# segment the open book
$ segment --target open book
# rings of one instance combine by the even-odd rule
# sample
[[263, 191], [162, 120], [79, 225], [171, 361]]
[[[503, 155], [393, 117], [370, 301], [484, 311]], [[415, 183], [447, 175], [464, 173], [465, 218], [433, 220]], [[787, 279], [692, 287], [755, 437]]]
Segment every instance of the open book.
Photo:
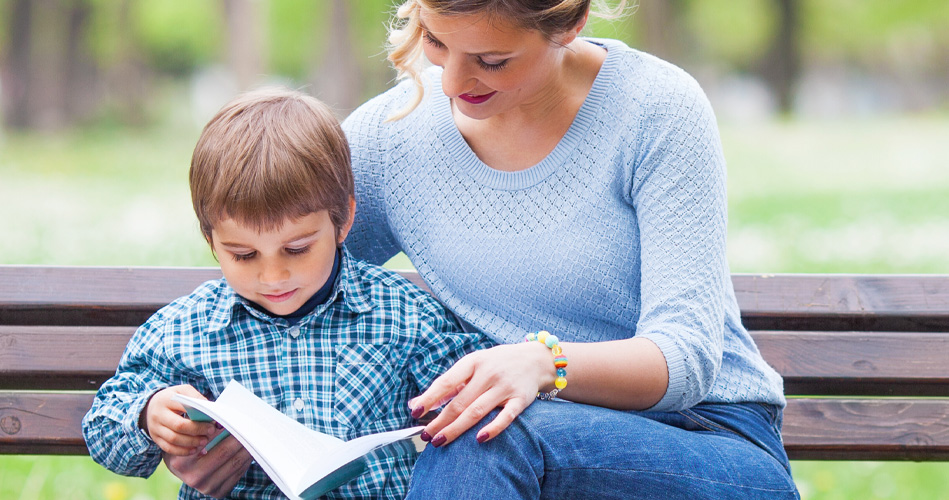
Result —
[[420, 434], [422, 426], [368, 435], [349, 441], [345, 441], [309, 428], [272, 407], [233, 379], [216, 400], [210, 401], [175, 394], [173, 399], [183, 404], [193, 420], [214, 420], [235, 436], [285, 495], [292, 499], [314, 499], [340, 486], [364, 472], [366, 467], [365, 455], [381, 447]]

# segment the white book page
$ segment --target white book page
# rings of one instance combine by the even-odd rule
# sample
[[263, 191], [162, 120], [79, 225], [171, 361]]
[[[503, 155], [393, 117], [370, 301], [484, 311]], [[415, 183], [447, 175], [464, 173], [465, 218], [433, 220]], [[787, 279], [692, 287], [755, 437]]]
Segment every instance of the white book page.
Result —
[[310, 466], [302, 475], [298, 490], [302, 491], [319, 479], [347, 463], [360, 457], [379, 447], [419, 434], [424, 427], [418, 426], [410, 428], [402, 429], [367, 435], [345, 442], [332, 453], [321, 454], [320, 458], [314, 460]]
[[301, 483], [304, 472], [311, 470], [320, 457], [331, 454], [333, 450], [344, 444], [342, 440], [310, 429], [273, 408], [237, 382], [232, 380], [215, 402], [181, 397], [185, 403], [203, 412], [229, 430], [241, 443], [287, 496], [298, 498], [299, 491], [294, 488]]
[[301, 494], [320, 479], [350, 462], [381, 446], [419, 434], [424, 427], [420, 426], [368, 435], [347, 442], [309, 428], [272, 407], [236, 381], [231, 381], [215, 402], [175, 395], [174, 399], [200, 411], [219, 423], [237, 438], [285, 495], [294, 500], [299, 500]]

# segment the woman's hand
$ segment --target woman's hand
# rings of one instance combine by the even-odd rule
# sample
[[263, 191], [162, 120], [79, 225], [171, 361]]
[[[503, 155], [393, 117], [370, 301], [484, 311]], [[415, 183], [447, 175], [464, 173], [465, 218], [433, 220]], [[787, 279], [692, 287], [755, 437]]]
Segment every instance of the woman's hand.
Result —
[[529, 405], [534, 401], [538, 391], [548, 387], [552, 388], [555, 372], [550, 349], [537, 341], [518, 344], [502, 345], [469, 354], [461, 359], [445, 373], [436, 379], [428, 390], [410, 402], [413, 417], [420, 418], [433, 409], [446, 405], [438, 416], [427, 425], [421, 436], [423, 440], [430, 440], [435, 447], [449, 443], [480, 421], [497, 407], [501, 407], [500, 413], [477, 434], [477, 441], [484, 442], [498, 435]]
[[166, 453], [174, 455], [192, 455], [200, 452], [203, 448], [218, 431], [217, 426], [212, 422], [195, 422], [184, 416], [186, 412], [185, 407], [171, 398], [176, 394], [180, 394], [201, 399], [207, 399], [190, 385], [180, 385], [161, 390], [153, 395], [149, 400], [145, 408], [141, 425], [155, 443]]
[[222, 498], [227, 496], [248, 469], [252, 461], [252, 457], [243, 447], [237, 439], [232, 436], [228, 436], [206, 453], [187, 456], [173, 455], [163, 452], [163, 458], [169, 471], [183, 482], [202, 493], [215, 498]]

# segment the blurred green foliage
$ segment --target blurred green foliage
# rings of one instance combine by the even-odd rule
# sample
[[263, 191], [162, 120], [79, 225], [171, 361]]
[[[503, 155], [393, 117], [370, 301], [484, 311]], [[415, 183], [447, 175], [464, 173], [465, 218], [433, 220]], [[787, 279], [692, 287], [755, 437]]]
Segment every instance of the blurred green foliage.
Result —
[[[949, 46], [949, 2], [939, 0], [798, 0], [801, 11], [800, 45], [806, 57], [819, 60], [850, 60], [871, 63], [886, 59], [936, 57]], [[139, 48], [150, 65], [162, 72], [182, 74], [222, 58], [222, 40], [225, 34], [221, 2], [178, 0], [151, 1], [147, 0], [85, 0], [92, 9], [92, 35], [90, 41], [97, 55], [107, 61], [130, 43]], [[691, 51], [698, 57], [719, 61], [732, 67], [744, 68], [763, 55], [776, 23], [776, 2], [772, 0], [680, 0]], [[273, 0], [261, 3], [266, 19], [266, 39], [270, 72], [294, 79], [303, 79], [320, 55], [329, 32], [328, 13], [330, 2], [305, 0]], [[357, 52], [369, 59], [379, 60], [385, 41], [385, 27], [398, 2], [394, 0], [362, 0], [348, 3]], [[591, 21], [591, 35], [617, 37], [633, 44], [640, 38], [636, 7], [631, 7], [625, 20], [615, 22]], [[13, 0], [0, 0], [0, 19], [8, 20]], [[0, 40], [5, 39], [9, 29], [8, 22], [0, 22]], [[126, 21], [122, 16], [123, 5], [128, 9]]]

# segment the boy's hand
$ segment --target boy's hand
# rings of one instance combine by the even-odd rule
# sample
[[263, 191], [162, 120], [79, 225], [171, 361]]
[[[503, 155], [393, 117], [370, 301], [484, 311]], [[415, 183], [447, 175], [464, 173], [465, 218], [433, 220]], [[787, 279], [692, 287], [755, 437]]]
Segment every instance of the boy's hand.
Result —
[[216, 498], [222, 498], [228, 495], [249, 467], [252, 461], [252, 457], [233, 436], [228, 436], [205, 454], [201, 454], [189, 456], [176, 456], [163, 452], [163, 459], [169, 471], [183, 482], [204, 494]]
[[207, 399], [190, 385], [179, 385], [162, 390], [154, 394], [150, 399], [145, 409], [144, 429], [156, 444], [166, 453], [174, 455], [192, 455], [203, 451], [203, 448], [219, 430], [218, 426], [212, 422], [196, 422], [189, 419], [185, 416], [186, 410], [182, 404], [172, 400], [174, 393], [202, 399]]

